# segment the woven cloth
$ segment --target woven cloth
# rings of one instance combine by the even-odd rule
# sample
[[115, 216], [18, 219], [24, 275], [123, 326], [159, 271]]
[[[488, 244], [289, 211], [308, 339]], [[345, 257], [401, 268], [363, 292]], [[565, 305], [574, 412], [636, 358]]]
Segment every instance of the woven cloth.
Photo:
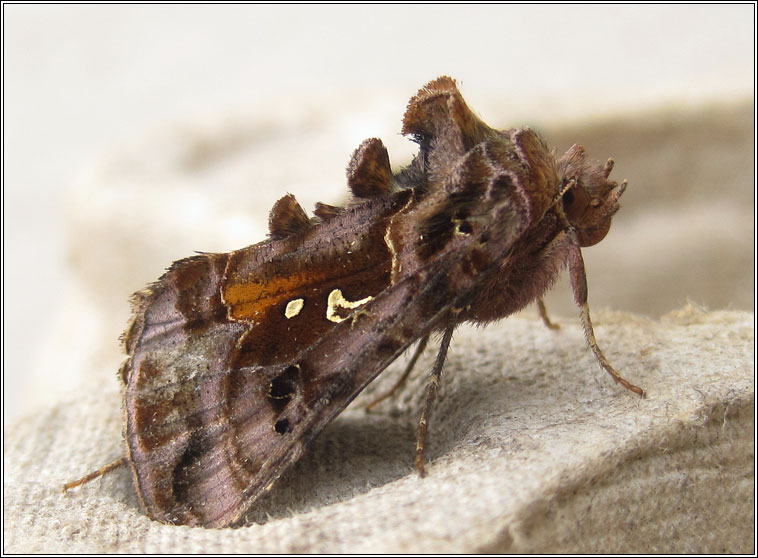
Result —
[[614, 384], [585, 347], [579, 321], [561, 320], [561, 330], [551, 332], [536, 320], [516, 317], [485, 328], [459, 328], [454, 337], [430, 431], [427, 478], [420, 478], [412, 465], [415, 430], [425, 373], [431, 366], [435, 351], [428, 347], [407, 390], [368, 415], [361, 406], [393, 382], [404, 364], [398, 361], [315, 440], [309, 451], [250, 512], [250, 526], [233, 529], [210, 529], [169, 526], [149, 520], [139, 509], [129, 471], [124, 468], [63, 495], [60, 486], [122, 455], [120, 395], [115, 391], [93, 390], [6, 428], [4, 444], [4, 552], [93, 553], [336, 553], [560, 552], [565, 553], [752, 553], [754, 516], [754, 411], [753, 314], [727, 311], [705, 313], [690, 305], [657, 321], [622, 312], [595, 312], [596, 337], [612, 363], [630, 380], [648, 390], [644, 400]]

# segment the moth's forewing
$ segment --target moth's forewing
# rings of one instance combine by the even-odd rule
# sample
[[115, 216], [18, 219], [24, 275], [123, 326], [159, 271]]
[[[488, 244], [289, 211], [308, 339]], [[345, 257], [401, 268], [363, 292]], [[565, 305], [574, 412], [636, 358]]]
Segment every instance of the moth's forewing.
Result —
[[[303, 415], [337, 367], [309, 372], [297, 370], [298, 356], [343, 321], [351, 303], [380, 293], [389, 283], [390, 256], [382, 239], [384, 217], [411, 192], [399, 192], [396, 197], [345, 212], [305, 235], [261, 243], [230, 254], [205, 254], [175, 263], [159, 281], [137, 296], [135, 319], [125, 340], [129, 357], [124, 368], [127, 445], [137, 487], [146, 510], [155, 519], [180, 524], [222, 525], [237, 517], [245, 505], [247, 488], [266, 485], [282, 471], [271, 467], [299, 441], [291, 433], [296, 417], [286, 429], [278, 416], [296, 402]], [[333, 290], [339, 290], [342, 299], [328, 298]]]

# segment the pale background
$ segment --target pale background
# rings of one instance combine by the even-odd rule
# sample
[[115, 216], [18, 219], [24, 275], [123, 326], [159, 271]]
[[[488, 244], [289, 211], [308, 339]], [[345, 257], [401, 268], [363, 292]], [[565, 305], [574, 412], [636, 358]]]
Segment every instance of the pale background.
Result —
[[[4, 5], [3, 342], [4, 423], [73, 395], [90, 379], [117, 390], [118, 334], [128, 319], [127, 295], [158, 276], [169, 262], [197, 250], [229, 250], [263, 239], [266, 210], [286, 190], [295, 193], [308, 210], [317, 199], [335, 203], [344, 190], [343, 171], [352, 149], [367, 136], [383, 137], [395, 165], [408, 159], [414, 148], [397, 134], [406, 101], [425, 82], [443, 73], [457, 78], [470, 105], [493, 127], [528, 124], [544, 131], [574, 129], [615, 118], [636, 126], [636, 115], [712, 114], [715, 127], [724, 115], [740, 123], [753, 118], [755, 8], [749, 4], [718, 6], [109, 6]], [[667, 312], [689, 297], [704, 305], [751, 310], [754, 260], [752, 122], [747, 122], [735, 141], [746, 150], [734, 164], [719, 156], [710, 165], [734, 188], [726, 193], [720, 181], [713, 182], [712, 202], [727, 209], [718, 220], [702, 219], [715, 253], [739, 245], [738, 289], [714, 302], [694, 287], [658, 309]], [[599, 159], [615, 155], [619, 178], [630, 177], [628, 221], [621, 211], [607, 242], [647, 230], [644, 247], [651, 253], [668, 240], [681, 246], [683, 265], [702, 250], [685, 226], [702, 215], [688, 202], [677, 208], [676, 198], [644, 223], [680, 223], [680, 236], [661, 237], [632, 218], [631, 208], [646, 204], [631, 193], [641, 174], [624, 167], [624, 152], [607, 152], [602, 143], [590, 153]], [[208, 173], [201, 169], [185, 180], [169, 162], [190, 152], [192, 162], [211, 160], [216, 166]], [[248, 162], [218, 165], [213, 150], [233, 151], [238, 141]], [[642, 265], [644, 276], [657, 278], [662, 288], [686, 279]], [[700, 278], [718, 277], [718, 257], [692, 271]], [[616, 290], [634, 289], [626, 267]], [[689, 146], [675, 141], [661, 156], [683, 152]], [[591, 285], [590, 298], [608, 306], [625, 306], [595, 295]], [[656, 314], [654, 310], [630, 304], [625, 309]], [[735, 192], [743, 213], [728, 205]]]

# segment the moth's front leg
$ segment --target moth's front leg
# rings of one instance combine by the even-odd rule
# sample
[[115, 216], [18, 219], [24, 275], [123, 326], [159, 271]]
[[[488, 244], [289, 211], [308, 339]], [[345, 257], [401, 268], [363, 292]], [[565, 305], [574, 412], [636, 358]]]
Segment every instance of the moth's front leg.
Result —
[[587, 342], [601, 366], [610, 374], [615, 381], [631, 391], [642, 397], [646, 396], [644, 390], [626, 380], [613, 368], [600, 349], [595, 338], [587, 301], [587, 285], [585, 269], [578, 238], [574, 230], [568, 230], [568, 236], [569, 246], [568, 263], [570, 278], [575, 301], [580, 310], [582, 324]]

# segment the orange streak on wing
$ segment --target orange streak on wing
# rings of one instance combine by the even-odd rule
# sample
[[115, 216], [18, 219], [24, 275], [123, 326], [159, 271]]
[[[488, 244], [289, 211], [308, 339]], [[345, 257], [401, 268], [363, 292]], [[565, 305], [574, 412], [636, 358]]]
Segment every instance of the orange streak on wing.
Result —
[[290, 301], [301, 296], [305, 286], [317, 282], [324, 278], [320, 275], [300, 273], [263, 280], [253, 280], [246, 282], [227, 284], [223, 291], [223, 299], [228, 308], [228, 314], [231, 319], [255, 321], [264, 315], [265, 311], [272, 306]]

